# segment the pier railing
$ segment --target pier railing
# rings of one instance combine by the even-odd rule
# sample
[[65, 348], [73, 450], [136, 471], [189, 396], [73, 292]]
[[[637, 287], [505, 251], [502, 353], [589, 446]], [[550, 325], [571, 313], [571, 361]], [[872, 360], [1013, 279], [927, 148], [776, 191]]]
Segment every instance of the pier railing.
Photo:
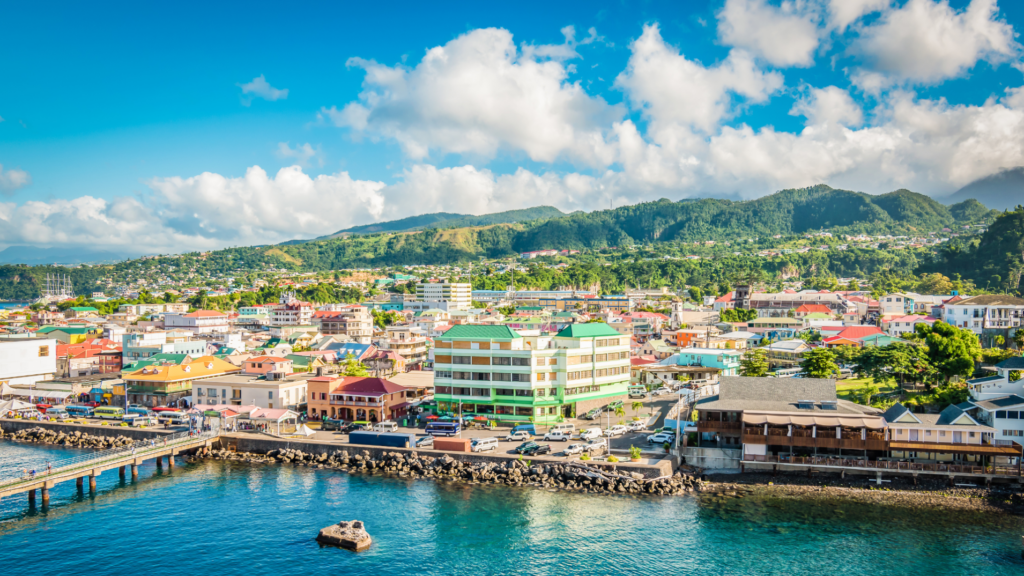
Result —
[[1021, 467], [1001, 466], [979, 466], [937, 463], [922, 463], [895, 461], [882, 461], [859, 459], [816, 457], [782, 457], [748, 454], [743, 456], [743, 461], [757, 463], [771, 463], [872, 469], [911, 472], [915, 471], [960, 474], [994, 475], [1003, 476], [1023, 476]]
[[134, 441], [132, 444], [58, 460], [57, 465], [47, 469], [27, 471], [16, 477], [0, 479], [0, 489], [10, 488], [19, 484], [33, 482], [52, 477], [63, 476], [76, 471], [88, 471], [100, 466], [132, 458], [143, 457], [178, 446], [187, 445], [217, 437], [220, 433], [216, 430], [203, 432], [181, 432], [159, 438]]

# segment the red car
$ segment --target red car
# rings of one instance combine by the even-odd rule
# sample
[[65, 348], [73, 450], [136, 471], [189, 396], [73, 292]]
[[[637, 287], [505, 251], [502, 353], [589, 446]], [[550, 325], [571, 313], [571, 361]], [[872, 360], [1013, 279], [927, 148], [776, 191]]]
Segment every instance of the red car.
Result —
[[84, 402], [79, 405], [95, 408], [100, 406], [101, 404], [98, 402], [94, 401], [90, 401], [88, 402]]
[[167, 407], [155, 407], [151, 410], [158, 413], [164, 412], [178, 412], [183, 411], [177, 408]]
[[46, 410], [52, 407], [53, 406], [49, 404], [45, 404], [41, 403], [42, 404], [37, 404], [36, 407], [39, 411], [40, 412], [45, 414]]

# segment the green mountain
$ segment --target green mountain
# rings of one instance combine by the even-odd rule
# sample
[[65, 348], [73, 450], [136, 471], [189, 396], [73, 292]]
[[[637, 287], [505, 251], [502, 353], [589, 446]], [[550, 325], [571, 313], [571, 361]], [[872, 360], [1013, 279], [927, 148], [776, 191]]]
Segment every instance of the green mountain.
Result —
[[950, 278], [959, 273], [962, 277], [972, 279], [980, 287], [995, 291], [1003, 290], [1019, 294], [1024, 286], [1021, 282], [1021, 275], [1024, 270], [1024, 208], [1018, 206], [1017, 210], [1001, 213], [980, 237], [966, 242], [951, 241], [940, 252], [935, 260], [925, 265], [922, 270], [929, 272], [940, 272]]
[[504, 223], [516, 223], [565, 216], [563, 212], [551, 206], [540, 206], [527, 209], [513, 210], [476, 216], [463, 214], [439, 212], [372, 224], [352, 227], [318, 239], [320, 240], [358, 234], [369, 234], [385, 232], [405, 232], [438, 228], [482, 226]]

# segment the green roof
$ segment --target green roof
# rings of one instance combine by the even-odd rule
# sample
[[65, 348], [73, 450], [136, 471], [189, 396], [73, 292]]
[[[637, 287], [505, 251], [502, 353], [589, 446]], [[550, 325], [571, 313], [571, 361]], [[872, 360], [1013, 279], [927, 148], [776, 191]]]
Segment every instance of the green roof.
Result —
[[541, 311], [545, 309], [544, 307], [538, 306], [524, 306], [516, 308], [516, 311]]
[[57, 331], [65, 333], [71, 335], [75, 335], [88, 334], [90, 331], [90, 329], [78, 327], [57, 327], [52, 331]]
[[446, 340], [453, 338], [480, 339], [512, 339], [519, 338], [520, 335], [506, 326], [497, 325], [493, 326], [479, 325], [455, 325], [444, 333], [441, 338]]
[[94, 307], [72, 307], [69, 309], [78, 312], [99, 312], [97, 311], [99, 310]]
[[607, 336], [623, 336], [605, 323], [585, 323], [583, 324], [572, 324], [556, 334], [556, 337], [579, 338], [604, 337]]
[[47, 334], [51, 332], [56, 331], [62, 327], [57, 326], [50, 326], [45, 326], [36, 331], [37, 334]]

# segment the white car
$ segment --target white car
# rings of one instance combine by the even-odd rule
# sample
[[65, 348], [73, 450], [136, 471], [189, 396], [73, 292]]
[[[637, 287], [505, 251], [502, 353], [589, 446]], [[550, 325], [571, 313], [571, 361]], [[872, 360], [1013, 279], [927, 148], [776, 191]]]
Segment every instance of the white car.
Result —
[[646, 427], [646, 422], [642, 420], [631, 421], [627, 426], [630, 431], [643, 431]]
[[672, 443], [674, 440], [674, 434], [662, 432], [648, 436], [647, 441], [653, 444], [663, 444], [667, 442]]
[[606, 429], [602, 434], [607, 437], [613, 437], [622, 435], [628, 432], [629, 430], [626, 426], [622, 425], [616, 425]]
[[581, 431], [579, 436], [580, 440], [593, 440], [597, 438], [601, 437], [601, 433], [600, 429], [596, 428], [592, 428]]
[[607, 449], [607, 440], [595, 440], [590, 442], [584, 446], [584, 451], [592, 455], [599, 454]]
[[549, 432], [543, 436], [544, 441], [569, 441], [571, 438], [571, 434], [568, 434], [562, 431], [552, 431], [554, 432]]
[[521, 430], [520, 431], [512, 432], [506, 436], [505, 440], [510, 442], [515, 441], [525, 441], [531, 439], [531, 435], [527, 431]]
[[563, 451], [563, 453], [568, 456], [569, 455], [579, 454], [583, 453], [586, 449], [586, 444], [577, 443], [566, 446], [566, 447]]
[[673, 393], [670, 389], [666, 387], [662, 387], [654, 390], [650, 394], [653, 396], [667, 395]]

